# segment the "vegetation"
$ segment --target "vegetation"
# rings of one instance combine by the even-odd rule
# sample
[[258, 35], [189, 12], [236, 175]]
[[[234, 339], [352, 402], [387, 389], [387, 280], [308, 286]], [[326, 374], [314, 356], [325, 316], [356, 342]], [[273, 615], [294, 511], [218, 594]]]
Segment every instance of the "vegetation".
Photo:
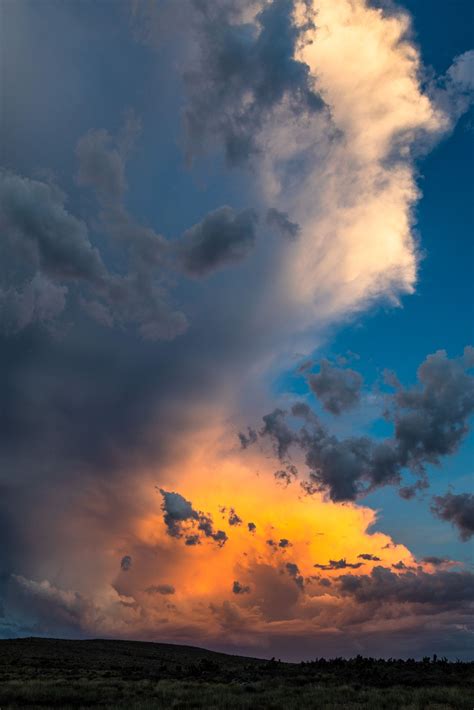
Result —
[[360, 710], [366, 708], [377, 710], [391, 710], [395, 708], [437, 710], [471, 710], [474, 706], [474, 663], [448, 662], [444, 659], [403, 660], [350, 659], [316, 660], [308, 663], [292, 664], [220, 654], [196, 648], [163, 644], [121, 641], [73, 641], [30, 639], [0, 641], [0, 708], [122, 708], [142, 710], [154, 708], [267, 709], [299, 710], [303, 708]]

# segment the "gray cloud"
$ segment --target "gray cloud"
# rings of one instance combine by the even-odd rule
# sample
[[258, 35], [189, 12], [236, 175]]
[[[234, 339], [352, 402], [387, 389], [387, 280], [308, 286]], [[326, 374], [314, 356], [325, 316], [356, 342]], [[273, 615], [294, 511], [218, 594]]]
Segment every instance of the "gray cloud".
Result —
[[251, 522], [249, 522], [247, 526], [249, 531], [249, 532], [253, 533], [256, 531], [256, 527], [255, 523]]
[[224, 143], [226, 158], [230, 164], [242, 163], [258, 151], [258, 134], [274, 110], [283, 104], [296, 113], [320, 111], [323, 105], [321, 98], [314, 92], [308, 66], [294, 58], [302, 29], [295, 26], [293, 18], [294, 2], [290, 0], [279, 0], [266, 4], [252, 22], [243, 22], [239, 17], [240, 7], [233, 3], [217, 3], [207, 0], [201, 0], [194, 5], [198, 8], [197, 29], [199, 50], [196, 67], [186, 75], [188, 102], [184, 117], [188, 151], [191, 157], [207, 142], [216, 136]]
[[372, 554], [368, 553], [362, 553], [358, 555], [358, 559], [362, 559], [368, 561], [380, 561], [380, 558]]
[[63, 281], [82, 280], [97, 285], [103, 282], [106, 271], [98, 250], [91, 245], [86, 224], [69, 213], [65, 206], [66, 199], [64, 194], [55, 187], [41, 181], [28, 179], [10, 173], [0, 172], [0, 223], [10, 250], [11, 259], [15, 254], [26, 261], [35, 272], [39, 270], [51, 279]]
[[396, 574], [386, 568], [380, 566], [374, 568], [370, 575], [343, 575], [337, 579], [341, 593], [352, 596], [360, 603], [369, 603], [373, 602], [386, 603], [394, 602], [441, 606], [447, 608], [454, 607], [461, 603], [471, 603], [474, 593], [474, 575], [469, 572], [454, 573], [441, 571], [431, 574], [420, 571], [409, 571], [402, 574]]
[[314, 567], [319, 569], [326, 570], [337, 570], [350, 568], [352, 569], [356, 569], [362, 566], [363, 563], [349, 563], [344, 559], [342, 558], [338, 560], [329, 560], [329, 564], [314, 564]]
[[355, 406], [359, 402], [361, 389], [363, 380], [360, 374], [351, 369], [345, 369], [332, 366], [328, 360], [322, 360], [320, 363], [320, 369], [319, 373], [309, 375], [308, 380], [311, 389], [316, 395], [323, 405], [324, 409], [335, 415], [339, 415], [343, 412]]
[[256, 443], [258, 436], [256, 431], [252, 427], [247, 427], [248, 433], [239, 432], [238, 436], [242, 449], [246, 449], [252, 444]]
[[427, 556], [422, 558], [422, 561], [426, 563], [431, 564], [435, 566], [440, 566], [451, 562], [452, 561], [447, 558], [443, 558], [436, 556]]
[[438, 463], [440, 457], [455, 452], [468, 430], [467, 420], [474, 410], [474, 378], [465, 371], [474, 366], [474, 348], [466, 348], [463, 357], [456, 359], [448, 359], [445, 351], [440, 351], [428, 356], [418, 369], [418, 377], [421, 387], [405, 389], [399, 386], [392, 400], [393, 410], [392, 415], [395, 426], [395, 436], [400, 463], [415, 468], [422, 468], [425, 463]]
[[[200, 511], [194, 509], [191, 502], [187, 500], [179, 493], [165, 491], [161, 487], [159, 490], [163, 498], [162, 508], [164, 513], [164, 520], [169, 536], [177, 538], [182, 538], [186, 532], [185, 540], [185, 544], [189, 546], [200, 544], [201, 541], [199, 533], [203, 533], [204, 536], [212, 539], [220, 546], [224, 545], [228, 538], [225, 532], [221, 530], [214, 530], [212, 518], [208, 515]], [[187, 534], [191, 530], [191, 534]]]
[[176, 590], [175, 591], [175, 587], [169, 584], [162, 584], [158, 585], [152, 585], [145, 589], [145, 592], [152, 595], [154, 594], [165, 595], [165, 596], [170, 595], [174, 595]]
[[255, 245], [256, 235], [257, 214], [254, 210], [248, 209], [238, 212], [227, 206], [223, 206], [207, 215], [203, 220], [186, 231], [183, 236], [178, 247], [178, 257], [185, 272], [193, 276], [204, 276], [224, 266], [241, 261], [248, 255]]
[[474, 495], [469, 493], [457, 494], [448, 491], [444, 496], [434, 496], [431, 508], [432, 512], [439, 518], [450, 522], [457, 528], [461, 539], [465, 541], [469, 540], [474, 534]]
[[191, 502], [186, 500], [181, 494], [173, 492], [168, 492], [160, 487], [159, 491], [163, 497], [163, 502], [162, 506], [164, 513], [164, 521], [169, 535], [173, 537], [182, 537], [181, 523], [185, 521], [198, 520], [199, 516], [198, 512], [193, 509]]
[[237, 515], [236, 511], [232, 508], [230, 508], [229, 512], [228, 521], [229, 525], [233, 526], [237, 526], [242, 524], [242, 519]]
[[292, 483], [296, 479], [297, 475], [297, 471], [296, 467], [292, 464], [287, 464], [285, 469], [281, 469], [274, 472], [274, 477], [277, 482], [286, 487]]
[[288, 562], [285, 566], [289, 575], [294, 581], [297, 586], [302, 590], [304, 590], [304, 579], [299, 570], [298, 565], [294, 563]]
[[[65, 207], [65, 196], [59, 189], [46, 183], [3, 172], [0, 175], [0, 223], [7, 237], [3, 245], [4, 269], [8, 268], [9, 275], [4, 276], [8, 286], [0, 291], [0, 306], [4, 330], [18, 331], [34, 322], [51, 322], [64, 311], [68, 289], [74, 287], [81, 289], [77, 302], [88, 314], [103, 325], [116, 325], [124, 327], [128, 324], [135, 324], [141, 337], [148, 340], [172, 339], [186, 329], [186, 320], [183, 314], [172, 309], [166, 301], [164, 289], [151, 275], [134, 269], [124, 274], [113, 274], [108, 271], [97, 248], [92, 245], [87, 225], [70, 214]], [[12, 276], [19, 281], [8, 284]]]
[[290, 220], [288, 214], [280, 211], [275, 208], [269, 208], [266, 217], [266, 221], [269, 226], [277, 231], [279, 235], [290, 240], [295, 240], [298, 236], [301, 230], [298, 224]]
[[[304, 452], [306, 465], [309, 470], [308, 480], [302, 482], [302, 487], [308, 495], [318, 491], [327, 491], [333, 501], [353, 500], [383, 485], [401, 485], [403, 468], [409, 469], [418, 479], [414, 485], [400, 488], [400, 493], [405, 499], [428, 486], [426, 464], [439, 464], [441, 457], [455, 452], [468, 431], [468, 420], [474, 410], [474, 378], [467, 371], [474, 366], [474, 349], [467, 346], [462, 357], [450, 360], [444, 351], [429, 355], [418, 369], [419, 386], [405, 389], [392, 378], [396, 391], [387, 397], [386, 418], [394, 424], [394, 437], [379, 441], [365, 436], [341, 439], [331, 434], [305, 402], [294, 403], [290, 413], [279, 408], [263, 417], [264, 425], [259, 432], [259, 437], [268, 437], [272, 442], [277, 456], [286, 462], [292, 446]], [[303, 420], [304, 424], [298, 430], [289, 425], [289, 416]]]
[[131, 569], [132, 565], [132, 557], [129, 555], [125, 555], [121, 560], [120, 566], [123, 571], [128, 571]]
[[234, 581], [232, 589], [233, 593], [237, 595], [250, 593], [250, 587], [246, 585], [242, 585], [239, 581]]

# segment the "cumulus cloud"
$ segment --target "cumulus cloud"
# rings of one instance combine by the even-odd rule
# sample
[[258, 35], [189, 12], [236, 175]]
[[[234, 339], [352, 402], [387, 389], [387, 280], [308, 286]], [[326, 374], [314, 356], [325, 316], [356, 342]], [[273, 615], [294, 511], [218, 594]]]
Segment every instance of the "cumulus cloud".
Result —
[[357, 569], [362, 566], [363, 563], [349, 563], [344, 559], [342, 558], [338, 560], [329, 560], [329, 564], [314, 564], [314, 567], [319, 569], [326, 570], [337, 570], [350, 568], [353, 569]]
[[432, 512], [439, 518], [452, 523], [458, 530], [460, 537], [463, 541], [469, 540], [474, 534], [474, 495], [469, 493], [455, 494], [449, 491], [444, 496], [434, 496], [431, 508]]
[[287, 571], [289, 575], [294, 581], [297, 586], [300, 590], [304, 590], [304, 579], [300, 572], [298, 565], [289, 561], [285, 566]]
[[255, 245], [256, 235], [257, 214], [254, 210], [248, 209], [238, 212], [226, 205], [206, 215], [203, 220], [186, 231], [183, 236], [178, 249], [179, 259], [185, 272], [193, 276], [203, 276], [217, 270], [223, 266], [241, 261], [248, 255]]
[[323, 103], [314, 88], [314, 81], [306, 64], [295, 57], [297, 47], [302, 38], [302, 32], [309, 23], [299, 27], [295, 22], [293, 0], [279, 0], [266, 4], [262, 3], [254, 16], [241, 16], [250, 7], [250, 3], [217, 3], [207, 1], [194, 4], [199, 9], [197, 25], [198, 56], [195, 66], [186, 73], [188, 101], [185, 111], [185, 126], [189, 155], [193, 155], [206, 143], [217, 135], [224, 143], [226, 158], [230, 164], [241, 164], [260, 149], [259, 135], [275, 108], [284, 103], [289, 105], [294, 113], [300, 112], [310, 114], [321, 110]]
[[[178, 249], [187, 247], [183, 236], [171, 242], [129, 213], [124, 204], [127, 187], [126, 161], [133, 139], [102, 130], [89, 132], [78, 144], [79, 186], [95, 190], [100, 214], [90, 223], [112, 242], [96, 252], [92, 227], [73, 215], [62, 194], [45, 181], [30, 181], [12, 191], [31, 196], [13, 200], [11, 184], [2, 194], [2, 219], [20, 270], [2, 257], [2, 300], [6, 298], [10, 332], [29, 322], [53, 323], [74, 299], [97, 321], [115, 331], [104, 332], [82, 317], [55, 340], [42, 329], [2, 340], [1, 468], [8, 473], [0, 495], [0, 594], [13, 570], [43, 579], [46, 561], [69, 560], [55, 583], [11, 580], [6, 616], [31, 633], [102, 635], [198, 642], [253, 653], [252, 643], [299, 658], [366, 648], [384, 654], [388, 636], [396, 641], [390, 648], [421, 649], [445, 639], [448, 649], [471, 648], [464, 602], [447, 612], [440, 600], [419, 616], [411, 603], [372, 603], [362, 610], [355, 596], [341, 596], [337, 582], [322, 581], [314, 598], [308, 580], [315, 556], [306, 552], [315, 539], [314, 520], [326, 533], [320, 559], [347, 555], [336, 524], [357, 516], [357, 549], [378, 550], [366, 529], [373, 512], [358, 505], [325, 507], [317, 495], [288, 510], [288, 501], [300, 491], [272, 485], [273, 464], [258, 497], [250, 498], [261, 478], [230, 477], [225, 456], [208, 461], [220, 426], [240, 408], [244, 389], [255, 406], [268, 364], [306, 331], [305, 350], [313, 346], [322, 329], [379, 298], [397, 299], [415, 288], [417, 251], [413, 234], [414, 208], [419, 198], [413, 156], [451, 126], [450, 113], [421, 92], [419, 55], [407, 35], [408, 19], [402, 11], [389, 17], [358, 0], [317, 0], [316, 30], [301, 12], [304, 4], [224, 1], [197, 3], [198, 28], [187, 3], [164, 3], [185, 20], [189, 55], [170, 43], [162, 57], [166, 78], [156, 91], [166, 101], [168, 80], [174, 90], [181, 85], [173, 70], [186, 65], [196, 40], [199, 53], [189, 61], [188, 99], [182, 97], [189, 153], [219, 139], [231, 164], [252, 160], [252, 173], [234, 175], [240, 199], [247, 189], [261, 214], [271, 214], [288, 237], [299, 227], [297, 240], [267, 239], [227, 279], [188, 283]], [[312, 465], [307, 491], [328, 490], [335, 501], [351, 499], [378, 485], [399, 481], [400, 453], [396, 438], [378, 444], [362, 437], [349, 441], [331, 435], [302, 405], [268, 418], [263, 425], [287, 471], [292, 446]], [[205, 504], [168, 498], [170, 518], [161, 526], [148, 489], [150, 470], [169, 491], [189, 490], [191, 501], [222, 471], [218, 486], [232, 486], [229, 497], [248, 523], [249, 535], [233, 528], [234, 543], [219, 551], [204, 541], [226, 542], [226, 533], [216, 529]], [[219, 242], [217, 257], [213, 240], [195, 243], [199, 275], [204, 275], [255, 248], [255, 224], [244, 246]], [[281, 495], [280, 519], [297, 517], [309, 540], [298, 539], [294, 527], [273, 532], [277, 553], [264, 542], [277, 517], [265, 518], [267, 496], [273, 506]], [[169, 271], [176, 275], [179, 302], [192, 299], [193, 327], [180, 339], [172, 340], [187, 327], [183, 312], [169, 304]], [[133, 557], [133, 574], [117, 574], [117, 561], [108, 554], [120, 537]], [[229, 595], [229, 582], [237, 576], [250, 584], [258, 604], [249, 609], [247, 595]], [[418, 446], [404, 445], [407, 458], [419, 468], [430, 444], [420, 434]], [[152, 572], [157, 563], [161, 579], [174, 579], [177, 609], [159, 589]], [[173, 209], [157, 197], [152, 210], [163, 223], [173, 223]], [[292, 537], [292, 566], [285, 569], [278, 541]], [[121, 597], [110, 585], [118, 579], [138, 597]], [[147, 192], [138, 181], [130, 201], [144, 204]], [[274, 564], [248, 565], [253, 550]], [[180, 206], [196, 199], [194, 187], [179, 195]], [[209, 575], [217, 553], [226, 574]], [[200, 613], [195, 614], [197, 584], [205, 591]], [[402, 419], [410, 408], [393, 403], [392, 411]], [[225, 184], [216, 204], [232, 201]], [[39, 540], [30, 535], [32, 524], [46, 530]], [[388, 545], [387, 565], [401, 557]], [[445, 426], [462, 429], [466, 420], [452, 419]], [[92, 551], [93, 562], [83, 566], [84, 548]], [[239, 537], [245, 537], [246, 555], [237, 553]], [[244, 447], [258, 439], [249, 432], [241, 442]], [[294, 418], [303, 417], [303, 430], [294, 431]], [[459, 445], [452, 431], [444, 448]], [[140, 342], [144, 339], [170, 339], [159, 345]], [[206, 451], [196, 466], [194, 448]], [[247, 508], [235, 494], [244, 491]]]
[[132, 557], [129, 555], [125, 555], [121, 560], [120, 566], [123, 571], [128, 571], [131, 569], [132, 565]]
[[291, 484], [297, 477], [297, 467], [290, 463], [287, 463], [284, 469], [281, 469], [274, 472], [274, 477], [277, 482], [285, 487]]
[[234, 581], [232, 589], [233, 593], [237, 595], [250, 593], [250, 587], [247, 585], [243, 585], [238, 581]]
[[179, 493], [166, 491], [160, 487], [159, 491], [163, 498], [162, 509], [164, 513], [164, 520], [167, 530], [168, 535], [175, 538], [181, 538], [185, 535], [185, 544], [189, 546], [199, 545], [201, 541], [201, 532], [204, 537], [213, 539], [219, 546], [223, 546], [228, 538], [224, 531], [214, 529], [212, 518], [204, 513], [193, 508], [191, 502], [187, 500]]
[[233, 526], [237, 526], [242, 524], [242, 519], [237, 515], [236, 511], [232, 508], [230, 508], [229, 512], [228, 521], [229, 525]]
[[276, 230], [279, 235], [288, 239], [293, 240], [297, 238], [301, 229], [298, 224], [290, 220], [288, 214], [284, 212], [281, 212], [275, 208], [269, 208], [267, 212], [266, 219], [267, 224], [273, 229]]
[[384, 603], [396, 602], [401, 603], [413, 603], [425, 605], [441, 605], [447, 608], [452, 607], [460, 603], [470, 603], [474, 590], [474, 575], [469, 572], [456, 573], [441, 571], [431, 574], [421, 571], [396, 574], [384, 567], [375, 567], [369, 575], [342, 575], [338, 580], [340, 590], [342, 594], [352, 596], [360, 603], [369, 603], [373, 602]]
[[152, 595], [156, 594], [165, 596], [174, 595], [176, 590], [174, 586], [169, 584], [160, 584], [158, 585], [152, 585], [146, 588], [145, 592]]
[[56, 188], [44, 182], [21, 177], [7, 172], [0, 172], [0, 221], [2, 229], [7, 238], [7, 243], [17, 255], [21, 255], [31, 266], [53, 280], [81, 280], [98, 285], [103, 281], [106, 271], [98, 250], [91, 244], [86, 224], [69, 213], [65, 207], [66, 196]]
[[82, 294], [78, 301], [89, 314], [103, 325], [118, 325], [135, 324], [144, 339], [172, 339], [186, 328], [186, 320], [183, 314], [167, 305], [163, 288], [151, 278], [144, 278], [144, 274], [132, 270], [125, 274], [111, 273], [104, 263], [98, 249], [92, 245], [87, 224], [67, 212], [65, 195], [58, 188], [46, 183], [3, 172], [0, 175], [0, 223], [7, 237], [4, 246], [4, 257], [10, 265], [10, 273], [16, 275], [20, 282], [12, 284], [0, 292], [0, 303], [7, 329], [20, 330], [33, 322], [51, 321], [64, 311], [69, 284], [81, 288]]
[[323, 407], [332, 414], [339, 415], [343, 412], [353, 407], [359, 402], [361, 389], [363, 380], [359, 373], [351, 369], [346, 369], [335, 367], [327, 360], [320, 361], [320, 369], [319, 373], [309, 375], [308, 380], [311, 389], [322, 403]]
[[242, 449], [246, 449], [252, 444], [256, 443], [258, 436], [256, 431], [253, 428], [249, 427], [247, 429], [247, 434], [241, 431], [238, 435], [239, 439]]
[[468, 421], [474, 410], [474, 377], [469, 373], [474, 361], [473, 348], [467, 347], [460, 358], [449, 359], [443, 350], [428, 356], [418, 369], [418, 386], [405, 388], [391, 378], [391, 383], [395, 382], [396, 391], [387, 397], [386, 417], [394, 426], [394, 437], [381, 440], [360, 436], [341, 439], [331, 433], [305, 402], [298, 402], [291, 407], [291, 417], [304, 420], [304, 425], [298, 430], [290, 425], [288, 412], [279, 408], [263, 417], [264, 425], [259, 432], [259, 437], [267, 437], [272, 441], [275, 452], [280, 459], [286, 460], [292, 447], [303, 451], [310, 476], [301, 484], [307, 493], [327, 490], [332, 500], [352, 500], [382, 485], [401, 485], [403, 469], [409, 469], [417, 478], [415, 485], [400, 488], [401, 495], [406, 498], [428, 486], [426, 464], [439, 464], [441, 458], [455, 452], [468, 431]]

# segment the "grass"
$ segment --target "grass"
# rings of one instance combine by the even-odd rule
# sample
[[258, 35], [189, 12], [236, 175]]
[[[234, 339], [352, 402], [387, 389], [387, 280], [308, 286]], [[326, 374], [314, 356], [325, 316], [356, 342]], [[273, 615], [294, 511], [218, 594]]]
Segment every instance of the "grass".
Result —
[[362, 708], [372, 710], [471, 710], [474, 706], [474, 664], [424, 661], [386, 661], [358, 658], [346, 661], [339, 659], [298, 664], [289, 664], [220, 654], [195, 648], [162, 644], [112, 641], [65, 641], [46, 639], [0, 640], [0, 710], [11, 708], [91, 708], [143, 710], [154, 708], [185, 710], [196, 708], [249, 710], [254, 709], [296, 710], [316, 708], [322, 710], [358, 710]]

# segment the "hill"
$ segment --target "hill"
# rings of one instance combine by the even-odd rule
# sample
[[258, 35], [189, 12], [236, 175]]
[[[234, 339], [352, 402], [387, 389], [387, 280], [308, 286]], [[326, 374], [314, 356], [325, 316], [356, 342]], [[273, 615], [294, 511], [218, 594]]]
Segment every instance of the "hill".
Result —
[[114, 708], [236, 708], [240, 709], [261, 708], [316, 708], [329, 709], [336, 708], [386, 710], [409, 708], [471, 710], [474, 705], [474, 663], [448, 662], [444, 659], [404, 660], [350, 659], [317, 660], [298, 664], [228, 655], [193, 647], [147, 642], [103, 640], [68, 640], [27, 638], [0, 641], [0, 708], [82, 708], [91, 707]]

